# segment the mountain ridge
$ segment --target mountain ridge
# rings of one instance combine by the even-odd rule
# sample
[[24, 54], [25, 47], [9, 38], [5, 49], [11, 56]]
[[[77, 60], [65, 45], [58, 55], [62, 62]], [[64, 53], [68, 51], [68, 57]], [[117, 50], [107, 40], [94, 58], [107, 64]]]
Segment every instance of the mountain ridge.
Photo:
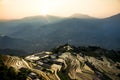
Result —
[[[76, 14], [71, 15], [70, 18], [82, 18], [87, 19], [96, 18], [85, 14], [74, 13]], [[96, 19], [98, 19], [97, 17]]]

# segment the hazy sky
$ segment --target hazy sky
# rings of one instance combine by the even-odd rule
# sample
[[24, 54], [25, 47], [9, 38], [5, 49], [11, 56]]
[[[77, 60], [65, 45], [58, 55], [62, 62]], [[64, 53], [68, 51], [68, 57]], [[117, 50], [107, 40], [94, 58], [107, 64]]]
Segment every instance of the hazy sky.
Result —
[[113, 15], [118, 14], [116, 13], [120, 13], [120, 0], [0, 0], [0, 19], [13, 19], [20, 18], [28, 16], [42, 15], [46, 15], [46, 14], [50, 15], [61, 16], [69, 16], [75, 13], [80, 13], [85, 14], [96, 17], [101, 18], [107, 17]]

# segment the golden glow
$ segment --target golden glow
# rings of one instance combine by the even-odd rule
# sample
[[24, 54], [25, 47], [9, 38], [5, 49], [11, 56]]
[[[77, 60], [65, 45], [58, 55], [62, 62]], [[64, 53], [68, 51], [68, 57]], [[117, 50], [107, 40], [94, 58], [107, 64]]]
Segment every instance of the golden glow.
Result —
[[40, 14], [44, 16], [46, 16], [48, 14], [48, 10], [44, 9], [42, 10], [41, 10]]
[[28, 16], [43, 15], [47, 15], [64, 16], [69, 16], [75, 13], [80, 13], [90, 15], [90, 16], [102, 18], [110, 16], [115, 14], [120, 13], [120, 0], [0, 0], [0, 19], [9, 19], [22, 18]]

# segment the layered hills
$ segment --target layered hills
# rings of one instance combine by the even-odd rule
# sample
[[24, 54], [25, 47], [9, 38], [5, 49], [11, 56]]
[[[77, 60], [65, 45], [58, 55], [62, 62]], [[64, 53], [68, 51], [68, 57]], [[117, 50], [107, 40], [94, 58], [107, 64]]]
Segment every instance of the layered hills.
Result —
[[[68, 42], [69, 43], [78, 46], [79, 43], [82, 46], [86, 46], [90, 45], [95, 46], [100, 46], [109, 49], [114, 49], [119, 50], [120, 46], [120, 38], [119, 34], [120, 26], [119, 20], [120, 22], [120, 14], [115, 15], [104, 19], [99, 19], [91, 17], [86, 15], [80, 14], [75, 14], [71, 16], [66, 18], [61, 18], [48, 15], [43, 17], [41, 16], [36, 16], [24, 18], [19, 20], [5, 21], [1, 21], [0, 24], [0, 33], [4, 35], [6, 35], [10, 37], [27, 40], [29, 42], [34, 42], [34, 47], [37, 49], [44, 50], [52, 48], [58, 45], [64, 44]], [[33, 47], [32, 46], [30, 50], [32, 50]], [[21, 50], [21, 47], [20, 48]]]

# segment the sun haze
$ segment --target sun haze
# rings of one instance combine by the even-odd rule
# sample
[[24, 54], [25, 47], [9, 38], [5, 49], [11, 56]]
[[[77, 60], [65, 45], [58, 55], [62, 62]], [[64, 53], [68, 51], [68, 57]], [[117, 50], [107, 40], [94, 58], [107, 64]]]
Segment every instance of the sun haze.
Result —
[[15, 19], [22, 18], [27, 16], [44, 15], [44, 16], [46, 15], [50, 15], [61, 16], [66, 17], [71, 15], [75, 13], [79, 13], [89, 15], [95, 17], [102, 18], [107, 17], [120, 13], [120, 0], [0, 0], [0, 19]]

